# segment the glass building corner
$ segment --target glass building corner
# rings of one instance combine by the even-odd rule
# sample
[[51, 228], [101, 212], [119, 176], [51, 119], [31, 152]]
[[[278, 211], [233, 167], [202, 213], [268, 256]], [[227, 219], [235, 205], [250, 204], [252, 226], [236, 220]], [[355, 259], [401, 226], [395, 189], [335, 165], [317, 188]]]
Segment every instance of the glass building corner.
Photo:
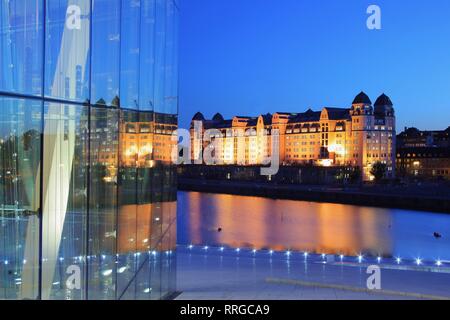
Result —
[[163, 299], [175, 292], [176, 204], [176, 170], [171, 161], [172, 135], [177, 128], [178, 98], [177, 52], [178, 10], [175, 0], [52, 0], [16, 1], [0, 0], [0, 299]]

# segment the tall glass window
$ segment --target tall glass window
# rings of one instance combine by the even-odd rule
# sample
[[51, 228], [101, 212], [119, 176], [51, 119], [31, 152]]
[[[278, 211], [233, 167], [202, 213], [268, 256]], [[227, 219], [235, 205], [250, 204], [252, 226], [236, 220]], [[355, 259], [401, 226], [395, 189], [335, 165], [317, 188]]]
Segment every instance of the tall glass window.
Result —
[[171, 164], [172, 134], [177, 127], [176, 48], [177, 9], [172, 0], [52, 0], [14, 1], [0, 0], [0, 288], [0, 299], [162, 299], [175, 291], [175, 230], [176, 186], [175, 167]]
[[140, 110], [149, 111], [153, 111], [154, 107], [154, 78], [155, 76], [154, 71], [155, 61], [154, 56], [155, 42], [148, 39], [154, 39], [155, 33], [155, 18], [156, 0], [141, 0], [141, 20], [140, 51], [141, 55], [140, 60], [140, 81], [139, 92]]
[[43, 36], [43, 0], [31, 1], [11, 1], [1, 0], [0, 6], [0, 91], [10, 92], [31, 95], [42, 95]]
[[89, 286], [89, 299], [114, 299], [117, 272], [122, 273], [125, 269], [116, 268], [116, 264], [117, 206], [118, 145], [119, 141], [118, 123], [119, 119], [119, 110], [104, 108], [92, 107], [90, 123], [90, 167], [89, 226], [89, 255], [95, 257], [88, 268]]
[[87, 193], [88, 113], [87, 107], [67, 104], [51, 103], [45, 103], [43, 144], [44, 149], [43, 160], [43, 216], [42, 239], [42, 299], [83, 299], [86, 293], [82, 290], [66, 290], [67, 271], [79, 272], [81, 286], [85, 283], [84, 279], [86, 260]]
[[141, 0], [128, 0], [122, 2], [121, 25], [121, 59], [120, 63], [121, 69], [120, 87], [121, 97], [121, 107], [130, 109], [139, 110], [139, 76], [140, 42], [140, 25], [141, 17], [140, 12], [141, 4]]
[[95, 103], [119, 107], [118, 103], [119, 95], [120, 51], [121, 5], [120, 0], [97, 0], [93, 2], [92, 15], [92, 38], [96, 40], [92, 42], [92, 66], [91, 101]]
[[90, 57], [89, 53], [90, 35], [90, 1], [82, 0], [62, 0], [60, 1], [46, 1], [46, 10], [45, 59], [45, 96], [55, 98], [73, 101], [84, 102], [89, 99], [89, 91]]
[[41, 115], [42, 105], [41, 101], [0, 97], [1, 110], [0, 115], [0, 253], [0, 298], [9, 299], [19, 299], [23, 298], [34, 299], [38, 297], [39, 289], [39, 240], [40, 178], [41, 132]]

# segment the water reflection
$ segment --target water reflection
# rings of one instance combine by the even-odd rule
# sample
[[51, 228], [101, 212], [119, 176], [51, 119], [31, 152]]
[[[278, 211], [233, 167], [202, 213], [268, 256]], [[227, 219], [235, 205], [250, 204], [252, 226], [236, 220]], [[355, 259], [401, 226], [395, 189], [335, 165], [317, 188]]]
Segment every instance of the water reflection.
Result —
[[[242, 196], [205, 194], [193, 192], [178, 192], [178, 244], [191, 244], [226, 245], [234, 247], [248, 247], [257, 249], [270, 248], [276, 250], [287, 249], [320, 253], [330, 253], [350, 255], [365, 254], [387, 256], [398, 256], [414, 258], [419, 257], [427, 259], [450, 259], [450, 216], [431, 213], [389, 209], [362, 207], [338, 204], [268, 199]], [[437, 230], [447, 236], [436, 240], [432, 233]]]

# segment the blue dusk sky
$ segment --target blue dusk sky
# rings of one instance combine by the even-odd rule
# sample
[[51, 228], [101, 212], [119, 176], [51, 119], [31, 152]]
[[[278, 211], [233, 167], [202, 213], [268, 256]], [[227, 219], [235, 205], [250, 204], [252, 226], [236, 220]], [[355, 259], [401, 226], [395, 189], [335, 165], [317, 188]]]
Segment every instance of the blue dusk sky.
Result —
[[[263, 113], [280, 111], [291, 112], [301, 112], [310, 107], [316, 111], [325, 106], [349, 107], [355, 95], [364, 90], [373, 101], [383, 92], [391, 97], [397, 112], [397, 125], [399, 133], [406, 126], [415, 126], [421, 129], [446, 129], [450, 124], [450, 1], [446, 0], [257, 0], [180, 0], [180, 48], [179, 52], [180, 90], [180, 126], [186, 127], [195, 112], [200, 111], [208, 118], [220, 111], [226, 119], [236, 115], [256, 116]], [[381, 9], [382, 30], [370, 30], [366, 27], [367, 9], [370, 4], [377, 4]]]

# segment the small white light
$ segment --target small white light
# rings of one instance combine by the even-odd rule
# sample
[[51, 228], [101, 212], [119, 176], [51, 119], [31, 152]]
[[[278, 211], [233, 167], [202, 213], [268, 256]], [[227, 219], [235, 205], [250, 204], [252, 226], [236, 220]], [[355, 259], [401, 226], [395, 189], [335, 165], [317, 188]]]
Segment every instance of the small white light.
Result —
[[439, 260], [437, 260], [436, 264], [437, 266], [441, 266], [442, 264], [443, 263]]
[[273, 254], [273, 250], [270, 250], [269, 253], [271, 256]]
[[23, 261], [23, 264], [26, 264], [27, 262], [27, 260], [25, 258]]
[[220, 251], [224, 252], [222, 251], [224, 251], [224, 247], [220, 247]]
[[140, 252], [137, 252], [135, 255], [139, 257], [140, 256]]
[[341, 262], [342, 261], [344, 257], [345, 256], [341, 254], [340, 257]]
[[103, 276], [108, 276], [112, 274], [113, 270], [111, 269], [107, 269], [109, 270], [106, 270], [102, 272]]
[[63, 262], [61, 261], [64, 261], [64, 259], [65, 258], [61, 257], [60, 256], [59, 261]]
[[325, 259], [325, 255], [326, 256], [323, 252], [323, 254], [321, 254], [322, 259]]
[[51, 284], [55, 285], [59, 285], [61, 283], [59, 282], [54, 282]]
[[146, 288], [146, 290], [145, 288], [143, 292], [146, 293], [150, 293], [151, 289], [150, 288]]
[[240, 248], [236, 248], [236, 252], [240, 252]]
[[106, 259], [106, 256], [104, 255], [100, 256], [103, 258], [101, 259]]
[[118, 273], [122, 273], [126, 271], [127, 267], [122, 267], [118, 269]]
[[381, 257], [377, 257], [378, 264], [379, 263], [381, 262]]
[[193, 247], [192, 243], [191, 245], [188, 246], [189, 249], [192, 249]]
[[396, 259], [397, 264], [400, 264], [401, 263], [401, 259], [402, 258], [398, 257]]
[[308, 252], [304, 252], [304, 254], [303, 254], [306, 259], [308, 256]]
[[8, 265], [9, 261], [8, 263], [8, 260], [5, 260], [4, 263], [6, 265]]
[[361, 263], [363, 259], [363, 256], [362, 255], [358, 255], [358, 259], [359, 263]]
[[204, 246], [204, 250], [208, 250], [209, 247], [208, 246]]
[[290, 250], [289, 252], [288, 250], [286, 253], [287, 256], [290, 256], [291, 254]]
[[417, 258], [416, 260], [416, 264], [419, 265], [421, 265], [422, 261], [420, 258]]
[[255, 249], [252, 250], [253, 254], [256, 254], [257, 250]]
[[156, 251], [152, 251], [152, 255], [154, 256], [158, 253]]

